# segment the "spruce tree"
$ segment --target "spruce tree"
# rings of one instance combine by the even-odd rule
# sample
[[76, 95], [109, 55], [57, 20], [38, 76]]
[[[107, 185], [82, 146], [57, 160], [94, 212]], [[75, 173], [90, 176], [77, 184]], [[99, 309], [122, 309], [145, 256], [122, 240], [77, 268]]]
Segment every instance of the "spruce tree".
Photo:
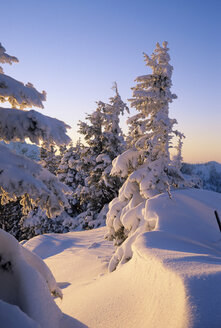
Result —
[[[0, 227], [8, 231], [19, 239], [26, 238], [26, 229], [22, 230], [22, 215], [26, 214], [35, 207], [39, 207], [47, 212], [48, 217], [52, 217], [62, 212], [64, 207], [69, 203], [65, 195], [71, 191], [53, 175], [36, 162], [22, 155], [27, 154], [24, 147], [24, 142], [27, 138], [33, 143], [38, 145], [42, 142], [47, 142], [48, 145], [53, 144], [61, 145], [69, 143], [70, 139], [66, 134], [67, 124], [39, 113], [34, 110], [25, 110], [28, 108], [37, 107], [44, 108], [43, 103], [46, 99], [46, 93], [37, 91], [31, 83], [24, 84], [5, 74], [2, 67], [0, 67], [0, 102], [5, 102], [10, 104], [12, 108], [0, 107], [0, 114], [0, 199], [1, 203], [0, 210]], [[5, 64], [11, 64], [19, 61], [16, 57], [8, 55], [0, 42], [0, 63]], [[4, 145], [4, 142], [9, 143], [14, 143], [21, 142], [23, 144], [22, 148], [15, 147], [16, 153]]]
[[[24, 84], [4, 74], [2, 67], [0, 67], [0, 101], [9, 103], [13, 108], [0, 108], [0, 140], [7, 142], [23, 141], [28, 138], [32, 143], [38, 144], [45, 141], [49, 144], [54, 143], [60, 145], [69, 143], [70, 139], [66, 134], [67, 124], [39, 113], [34, 110], [24, 110], [28, 108], [36, 107], [43, 108], [43, 103], [46, 99], [46, 92], [39, 93], [31, 83]], [[0, 193], [2, 205], [10, 201], [14, 201], [19, 198], [25, 212], [27, 212], [35, 206], [38, 206], [47, 211], [47, 215], [52, 217], [61, 212], [63, 207], [68, 203], [64, 193], [69, 193], [68, 188], [59, 181], [56, 177], [45, 170], [36, 162], [12, 152], [7, 148], [1, 144], [0, 147]], [[14, 62], [19, 62], [17, 58], [7, 54], [3, 46], [0, 43], [0, 63], [6, 63], [11, 64]]]
[[[180, 171], [180, 167], [178, 163], [181, 159], [181, 154], [176, 160], [176, 166], [171, 159], [170, 152], [173, 136], [181, 136], [182, 134], [173, 127], [178, 121], [169, 118], [169, 104], [178, 97], [171, 92], [172, 83], [171, 79], [173, 68], [169, 63], [170, 59], [168, 52], [167, 42], [163, 42], [162, 47], [158, 42], [154, 53], [150, 57], [144, 53], [145, 64], [152, 69], [152, 74], [140, 76], [136, 78], [137, 85], [132, 88], [133, 92], [133, 97], [130, 101], [132, 106], [139, 112], [128, 120], [129, 130], [129, 134], [127, 138], [128, 144], [128, 149], [114, 160], [111, 174], [126, 178], [126, 180], [119, 192], [119, 196], [110, 203], [107, 219], [108, 232], [107, 238], [114, 241], [116, 245], [122, 244], [127, 237], [132, 235], [140, 225], [141, 217], [135, 210], [132, 216], [131, 214], [134, 208], [141, 206], [146, 199], [163, 192], [167, 192], [171, 198], [170, 188], [177, 188], [185, 185], [184, 179]], [[117, 263], [112, 264], [112, 270], [116, 267]], [[180, 153], [182, 144], [180, 144]], [[123, 251], [121, 255], [123, 258]]]
[[[78, 166], [79, 164], [80, 156], [81, 152], [84, 147], [81, 143], [80, 138], [74, 147], [72, 143], [66, 150], [63, 154], [57, 171], [57, 175], [60, 181], [68, 186], [73, 191], [68, 197], [70, 208], [65, 209], [70, 217], [74, 218], [82, 212], [79, 200], [76, 194], [76, 190], [80, 184], [82, 186], [84, 182], [81, 171]], [[73, 225], [76, 225], [76, 222], [73, 222]]]
[[96, 111], [86, 117], [87, 122], [80, 122], [79, 127], [79, 132], [83, 135], [87, 145], [81, 153], [81, 157], [78, 166], [80, 171], [84, 172], [84, 185], [83, 185], [77, 189], [77, 194], [81, 204], [83, 211], [79, 216], [79, 219], [84, 228], [92, 228], [103, 224], [106, 217], [107, 205], [116, 195], [122, 182], [122, 179], [118, 177], [111, 177], [110, 174], [113, 159], [121, 153], [125, 148], [125, 143], [122, 132], [119, 126], [119, 116], [124, 113], [125, 110], [128, 111], [126, 104], [122, 101], [117, 89], [116, 83], [114, 86], [115, 96], [110, 99], [110, 103], [98, 102]]
[[57, 154], [57, 152], [56, 148], [54, 144], [50, 144], [50, 145], [46, 142], [44, 142], [41, 147], [40, 150], [40, 155], [41, 165], [45, 168], [50, 172], [55, 175], [58, 168], [59, 163], [61, 158], [61, 156]]

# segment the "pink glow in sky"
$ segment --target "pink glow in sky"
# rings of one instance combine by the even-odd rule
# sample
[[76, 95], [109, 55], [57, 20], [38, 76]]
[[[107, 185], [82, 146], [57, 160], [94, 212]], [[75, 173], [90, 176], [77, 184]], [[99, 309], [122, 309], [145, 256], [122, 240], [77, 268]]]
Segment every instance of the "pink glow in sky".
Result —
[[220, 38], [221, 24], [220, 20], [221, 2], [217, 0], [156, 1], [152, 0], [94, 0], [34, 1], [26, 0], [14, 1], [1, 3], [1, 41], [8, 53], [19, 58], [20, 62], [10, 67], [4, 65], [5, 73], [25, 83], [31, 81], [38, 90], [46, 90], [47, 98], [44, 114], [63, 120], [72, 126], [71, 136], [77, 140], [77, 122], [85, 119], [85, 113], [91, 113], [96, 107], [95, 101], [107, 101], [112, 94], [111, 85], [116, 80], [120, 94], [125, 101], [131, 97], [131, 89], [134, 85], [134, 79], [149, 72], [143, 61], [142, 51], [151, 54], [155, 47], [155, 42], [169, 41], [171, 63], [174, 67], [173, 80], [173, 91], [178, 97], [171, 106], [170, 116], [177, 119], [179, 128], [186, 136], [183, 153], [185, 162], [200, 162], [214, 160], [221, 162], [221, 110], [220, 106], [221, 46]]

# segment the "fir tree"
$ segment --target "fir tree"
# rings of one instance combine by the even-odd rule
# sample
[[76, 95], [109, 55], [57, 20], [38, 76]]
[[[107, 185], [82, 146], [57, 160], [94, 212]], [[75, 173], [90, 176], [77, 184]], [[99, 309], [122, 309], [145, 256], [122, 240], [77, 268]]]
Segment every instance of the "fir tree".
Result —
[[45, 168], [50, 172], [55, 175], [58, 168], [58, 167], [61, 157], [60, 155], [57, 155], [57, 151], [56, 148], [54, 144], [49, 145], [47, 142], [44, 142], [41, 147], [40, 150], [40, 155], [41, 165]]
[[[57, 175], [60, 181], [66, 184], [73, 191], [68, 197], [70, 207], [66, 209], [69, 216], [73, 218], [82, 212], [79, 199], [76, 195], [76, 190], [79, 185], [83, 185], [84, 181], [82, 174], [80, 169], [79, 171], [78, 165], [80, 158], [81, 150], [83, 149], [83, 145], [81, 143], [80, 138], [74, 147], [72, 143], [64, 152], [57, 170]], [[75, 225], [77, 222], [71, 222]], [[73, 224], [72, 227], [73, 229]]]
[[83, 210], [79, 217], [81, 224], [86, 228], [91, 228], [103, 224], [106, 216], [107, 204], [116, 196], [123, 179], [116, 177], [111, 177], [110, 174], [113, 159], [121, 153], [125, 148], [125, 144], [122, 132], [119, 126], [119, 116], [126, 110], [128, 111], [126, 104], [122, 101], [117, 89], [116, 83], [114, 86], [115, 96], [111, 98], [109, 105], [100, 101], [95, 112], [85, 118], [90, 123], [80, 122], [79, 127], [79, 131], [84, 137], [87, 145], [83, 150], [77, 168], [85, 173], [84, 184], [77, 189], [77, 194]]
[[133, 89], [133, 97], [130, 101], [132, 107], [136, 108], [138, 113], [128, 120], [129, 130], [129, 135], [127, 139], [129, 145], [129, 149], [114, 160], [111, 174], [127, 178], [119, 192], [119, 196], [111, 202], [107, 216], [108, 233], [107, 238], [114, 240], [116, 245], [123, 243], [126, 238], [134, 233], [138, 227], [141, 219], [139, 214], [137, 218], [134, 211], [132, 220], [128, 213], [141, 204], [147, 199], [160, 193], [167, 191], [171, 198], [170, 189], [180, 187], [185, 185], [184, 179], [180, 171], [179, 161], [181, 160], [181, 149], [182, 143], [180, 143], [179, 154], [176, 161], [176, 166], [171, 160], [169, 151], [172, 146], [172, 140], [173, 136], [182, 136], [180, 132], [174, 129], [175, 119], [169, 119], [169, 103], [178, 97], [170, 91], [172, 84], [171, 79], [173, 67], [169, 64], [170, 58], [168, 53], [167, 42], [163, 42], [162, 48], [158, 42], [155, 50], [150, 59], [149, 55], [144, 54], [146, 65], [152, 69], [152, 74], [137, 77], [135, 81], [138, 82]]
[[[43, 108], [43, 103], [46, 99], [46, 92], [39, 93], [31, 83], [24, 84], [4, 74], [3, 69], [0, 67], [0, 101], [10, 103], [13, 108], [0, 108], [0, 140], [7, 142], [24, 141], [27, 137], [33, 143], [38, 144], [43, 141], [47, 141], [50, 144], [54, 143], [58, 145], [68, 143], [70, 140], [66, 133], [67, 125], [62, 122], [39, 113], [33, 110], [23, 110], [26, 108], [36, 107]], [[45, 170], [37, 163], [29, 159], [11, 152], [8, 148], [1, 144], [0, 147], [0, 193], [2, 206], [10, 201], [14, 201], [19, 198], [24, 211], [28, 211], [36, 205], [46, 210], [48, 216], [53, 216], [61, 212], [63, 207], [68, 203], [64, 193], [69, 192], [68, 188], [56, 179], [57, 178]], [[4, 48], [0, 43], [0, 63], [9, 63], [18, 62], [17, 58], [7, 54]]]

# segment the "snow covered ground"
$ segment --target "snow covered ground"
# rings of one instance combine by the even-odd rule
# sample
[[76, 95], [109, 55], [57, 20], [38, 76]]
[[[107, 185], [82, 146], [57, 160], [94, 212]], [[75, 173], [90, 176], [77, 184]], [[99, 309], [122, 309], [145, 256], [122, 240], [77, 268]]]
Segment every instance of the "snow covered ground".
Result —
[[38, 236], [25, 243], [25, 247], [33, 251], [43, 258], [52, 271], [64, 295], [62, 300], [56, 298], [56, 302], [62, 311], [75, 319], [72, 323], [73, 327], [114, 328], [153, 328], [216, 327], [220, 327], [221, 319], [221, 312], [219, 308], [221, 301], [221, 235], [214, 214], [216, 208], [221, 217], [221, 195], [214, 192], [194, 189], [196, 190], [182, 190], [174, 192], [171, 201], [166, 193], [153, 198], [147, 202], [144, 215], [146, 220], [156, 220], [156, 229], [139, 236], [133, 246], [133, 256], [130, 261], [111, 273], [107, 271], [108, 262], [114, 250], [111, 243], [103, 239], [105, 228], [101, 228], [94, 230], [61, 234], [51, 234]]

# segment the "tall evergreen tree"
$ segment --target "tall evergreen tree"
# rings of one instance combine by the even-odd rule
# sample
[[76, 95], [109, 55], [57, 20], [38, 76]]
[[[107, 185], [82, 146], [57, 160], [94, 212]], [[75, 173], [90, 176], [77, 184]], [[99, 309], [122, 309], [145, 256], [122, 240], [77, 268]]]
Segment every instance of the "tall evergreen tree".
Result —
[[[128, 120], [129, 128], [129, 135], [127, 139], [129, 144], [129, 149], [115, 159], [113, 165], [112, 174], [126, 178], [126, 180], [119, 192], [119, 196], [111, 202], [107, 216], [107, 225], [109, 230], [107, 237], [111, 240], [115, 240], [115, 244], [119, 245], [138, 228], [140, 220], [140, 215], [136, 216], [135, 211], [132, 217], [129, 212], [141, 204], [147, 199], [157, 194], [167, 191], [170, 197], [170, 189], [185, 185], [185, 182], [180, 170], [178, 163], [174, 164], [171, 159], [169, 150], [172, 146], [172, 140], [173, 136], [181, 136], [180, 132], [173, 128], [177, 121], [169, 118], [169, 103], [178, 97], [171, 92], [172, 83], [171, 79], [173, 67], [169, 64], [170, 58], [168, 52], [167, 42], [163, 42], [161, 47], [158, 42], [155, 50], [150, 59], [149, 55], [144, 54], [145, 64], [152, 69], [152, 74], [136, 77], [137, 84], [133, 89], [133, 97], [130, 101], [132, 106], [139, 112]], [[181, 159], [180, 155], [177, 159], [177, 162]]]
[[111, 177], [110, 173], [112, 166], [112, 160], [122, 152], [125, 148], [125, 144], [122, 132], [119, 126], [119, 116], [124, 113], [125, 110], [128, 111], [126, 104], [122, 101], [117, 89], [116, 83], [114, 86], [115, 96], [111, 98], [109, 104], [98, 102], [96, 111], [86, 117], [87, 122], [80, 122], [79, 127], [79, 132], [83, 135], [87, 145], [81, 153], [81, 157], [78, 163], [79, 170], [83, 171], [85, 176], [84, 185], [79, 187], [77, 190], [77, 194], [80, 200], [81, 205], [84, 210], [80, 215], [79, 219], [85, 228], [90, 228], [98, 226], [104, 223], [107, 209], [107, 204], [116, 196], [122, 181], [122, 179], [118, 177]]
[[[39, 113], [34, 110], [24, 110], [28, 107], [35, 107], [44, 108], [43, 103], [46, 99], [46, 92], [39, 93], [31, 83], [24, 84], [4, 74], [2, 67], [0, 67], [0, 102], [9, 102], [12, 108], [0, 108], [0, 140], [7, 142], [25, 141], [25, 139], [29, 139], [32, 143], [39, 144], [39, 142], [47, 141], [50, 144], [54, 143], [58, 145], [67, 143], [71, 140], [66, 134], [67, 124]], [[68, 202], [64, 194], [69, 192], [68, 188], [64, 185], [54, 176], [44, 169], [37, 163], [25, 157], [12, 152], [2, 144], [0, 144], [0, 188], [1, 204], [4, 205], [10, 201], [20, 200], [23, 210], [27, 212], [35, 206], [38, 206], [47, 211], [48, 216], [52, 217], [61, 212], [63, 208]], [[19, 62], [17, 58], [7, 54], [3, 46], [0, 43], [0, 63], [6, 63], [11, 64], [14, 62]]]
[[[74, 147], [72, 143], [68, 148], [67, 148], [62, 157], [57, 171], [57, 175], [60, 181], [68, 185], [72, 192], [68, 197], [70, 207], [66, 209], [67, 213], [73, 218], [82, 212], [82, 211], [78, 197], [76, 195], [76, 190], [79, 185], [84, 185], [84, 180], [82, 176], [81, 170], [79, 170], [78, 165], [80, 158], [81, 151], [85, 147], [81, 143], [80, 138]], [[73, 222], [74, 226], [76, 223]]]

